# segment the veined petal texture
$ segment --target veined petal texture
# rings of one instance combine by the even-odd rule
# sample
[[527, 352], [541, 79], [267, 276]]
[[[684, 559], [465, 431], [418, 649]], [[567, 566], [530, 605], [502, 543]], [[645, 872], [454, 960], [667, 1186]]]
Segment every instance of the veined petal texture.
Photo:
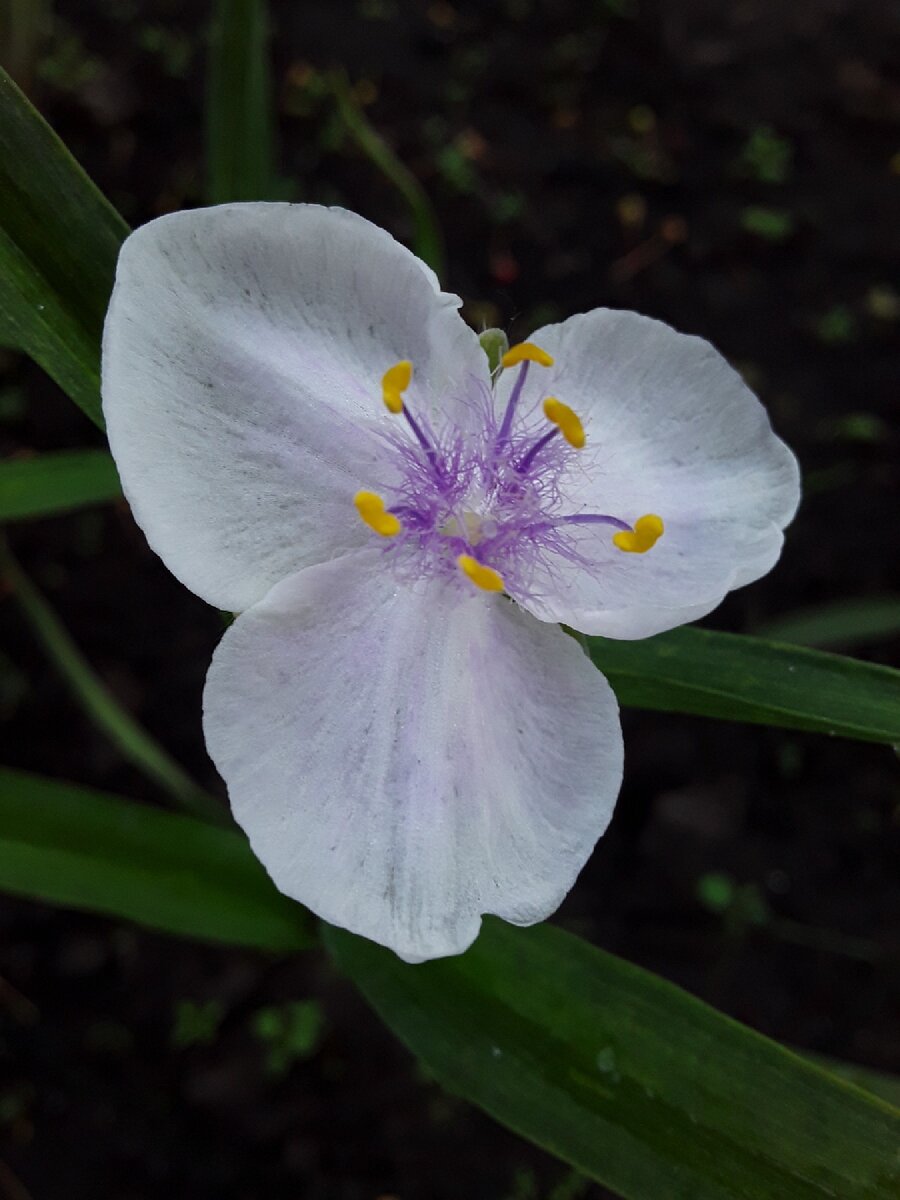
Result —
[[[535, 581], [534, 598], [522, 602], [541, 619], [562, 621], [586, 633], [622, 638], [641, 638], [695, 619], [714, 609], [728, 591], [765, 575], [779, 558], [783, 534], [799, 503], [799, 471], [793, 454], [773, 431], [765, 408], [710, 343], [633, 312], [598, 309], [535, 331], [531, 339], [553, 356], [554, 364], [529, 382], [523, 401], [537, 406], [542, 395], [556, 395], [581, 416], [588, 442], [559, 486], [568, 513], [610, 512], [631, 523], [648, 512], [662, 516], [666, 531], [648, 554], [620, 553], [606, 528], [587, 524], [579, 528], [577, 549], [586, 567], [560, 562]], [[497, 389], [501, 402], [515, 381], [501, 377]]]
[[325, 561], [357, 548], [366, 538], [351, 501], [378, 463], [378, 428], [389, 420], [381, 404], [380, 377], [397, 360], [414, 357], [416, 369], [408, 394], [421, 411], [453, 411], [473, 373], [486, 384], [488, 371], [476, 337], [457, 314], [458, 298], [439, 292], [433, 273], [383, 230], [349, 212], [315, 206], [261, 203], [223, 206], [165, 216], [138, 229], [123, 246], [104, 334], [103, 401], [111, 447], [132, 509], [153, 548], [189, 589], [220, 608], [240, 611], [262, 598], [272, 585], [310, 563]]
[[365, 552], [305, 570], [280, 584], [232, 625], [215, 654], [206, 689], [204, 723], [209, 751], [228, 785], [233, 811], [278, 887], [329, 921], [387, 945], [410, 962], [461, 952], [475, 939], [483, 912], [520, 924], [533, 924], [556, 910], [609, 821], [622, 776], [622, 745], [617, 706], [612, 690], [575, 641], [556, 628], [536, 621], [504, 597], [482, 595], [433, 579], [400, 586], [377, 553]]

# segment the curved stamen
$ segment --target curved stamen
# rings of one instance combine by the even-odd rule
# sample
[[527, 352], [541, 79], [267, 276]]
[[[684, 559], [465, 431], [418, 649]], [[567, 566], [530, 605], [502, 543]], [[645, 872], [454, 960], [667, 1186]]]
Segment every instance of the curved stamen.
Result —
[[361, 520], [372, 530], [380, 536], [386, 538], [394, 537], [402, 531], [402, 524], [395, 514], [387, 510], [383, 500], [378, 494], [370, 491], [360, 490], [354, 497], [354, 503]]
[[528, 360], [524, 360], [521, 365], [520, 371], [511, 391], [503, 419], [497, 437], [495, 445], [495, 453], [499, 452], [507, 440], [513, 421], [516, 408], [524, 386], [530, 364]]
[[489, 592], [504, 592], [505, 584], [501, 575], [494, 569], [480, 562], [470, 554], [460, 554], [457, 558], [457, 565], [462, 573], [479, 589]]
[[416, 438], [423, 450], [437, 476], [442, 474], [441, 465], [437, 454], [418, 423], [409, 411], [407, 405], [403, 403], [401, 411]]
[[559, 428], [553, 428], [546, 434], [541, 437], [530, 449], [523, 459], [514, 467], [518, 474], [524, 474], [529, 468], [537, 454], [553, 439], [560, 434]]
[[664, 533], [664, 521], [656, 514], [647, 514], [637, 519], [632, 530], [617, 533], [613, 537], [613, 542], [617, 549], [629, 553], [643, 554], [652, 548]]
[[437, 454], [418, 423], [409, 411], [402, 394], [408, 387], [412, 379], [413, 365], [410, 360], [402, 360], [384, 372], [382, 380], [382, 392], [384, 405], [392, 415], [403, 415], [424, 452], [437, 477], [441, 477], [442, 471], [440, 461]]
[[583, 448], [586, 440], [582, 424], [576, 413], [566, 404], [551, 396], [546, 398], [543, 405], [544, 415], [556, 427], [536, 442], [515, 468], [520, 473], [525, 473], [537, 454], [557, 433], [561, 433], [566, 442], [575, 449], [579, 450]]
[[605, 524], [610, 525], [621, 531], [628, 532], [633, 532], [633, 527], [625, 521], [608, 514], [574, 514], [554, 519], [554, 524], [562, 523], [573, 524]]
[[576, 413], [567, 405], [560, 401], [555, 397], [548, 397], [544, 402], [543, 407], [544, 413], [548, 420], [558, 428], [569, 445], [576, 449], [583, 449], [586, 440], [582, 424]]
[[505, 369], [521, 363], [521, 369], [511, 391], [495, 444], [495, 456], [507, 440], [513, 421], [516, 409], [528, 374], [529, 364], [535, 362], [544, 367], [552, 366], [555, 360], [541, 348], [530, 342], [523, 342], [512, 347], [501, 357], [501, 365]]
[[410, 360], [401, 360], [385, 372], [382, 378], [382, 389], [383, 401], [387, 409], [395, 415], [401, 413], [403, 406], [402, 394], [411, 382], [413, 368]]

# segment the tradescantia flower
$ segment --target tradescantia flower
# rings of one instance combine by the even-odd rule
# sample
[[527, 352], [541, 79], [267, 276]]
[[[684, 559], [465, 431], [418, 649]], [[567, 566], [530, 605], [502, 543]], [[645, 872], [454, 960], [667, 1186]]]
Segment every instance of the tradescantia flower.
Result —
[[616, 701], [607, 683], [559, 622], [587, 634], [639, 639], [701, 616], [774, 565], [799, 496], [796, 462], [741, 379], [707, 343], [637, 314], [599, 309], [544, 328], [504, 354], [496, 371], [430, 270], [383, 231], [349, 212], [304, 205], [244, 204], [169, 215], [140, 228], [124, 245], [104, 335], [103, 396], [110, 442], [133, 513], [153, 547], [183, 584], [214, 606], [240, 613], [215, 653], [206, 686], [203, 723], [210, 753], [227, 784], [234, 813], [278, 887], [328, 920], [385, 944], [410, 962], [461, 952], [473, 941], [485, 912], [528, 925], [554, 912], [609, 822], [621, 780], [623, 752]]

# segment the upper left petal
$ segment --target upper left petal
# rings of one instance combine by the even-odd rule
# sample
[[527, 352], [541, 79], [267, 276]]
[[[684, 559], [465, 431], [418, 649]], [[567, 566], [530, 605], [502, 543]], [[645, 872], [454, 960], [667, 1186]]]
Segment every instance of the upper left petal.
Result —
[[410, 962], [462, 952], [476, 936], [484, 912], [526, 925], [547, 917], [562, 900], [609, 821], [622, 776], [622, 743], [616, 701], [609, 686], [575, 642], [556, 627], [539, 623], [503, 597], [486, 597], [451, 580], [397, 583], [378, 552], [367, 551], [299, 572], [231, 625], [213, 659], [205, 692], [204, 725], [209, 752], [226, 781], [234, 814], [278, 887], [329, 921], [389, 946]]
[[473, 372], [486, 380], [486, 361], [474, 334], [458, 317], [458, 298], [439, 292], [434, 274], [389, 234], [352, 213], [316, 205], [239, 204], [172, 214], [139, 228], [124, 244], [104, 334], [103, 401], [111, 447], [132, 509], [153, 548], [187, 587], [214, 605], [234, 611], [247, 609], [276, 582], [308, 564], [329, 559], [360, 545], [366, 534], [351, 505], [355, 490], [372, 484], [380, 445], [377, 424], [391, 420], [381, 406], [380, 377], [391, 364], [408, 357], [416, 367], [407, 398], [421, 410], [464, 404], [467, 379]]

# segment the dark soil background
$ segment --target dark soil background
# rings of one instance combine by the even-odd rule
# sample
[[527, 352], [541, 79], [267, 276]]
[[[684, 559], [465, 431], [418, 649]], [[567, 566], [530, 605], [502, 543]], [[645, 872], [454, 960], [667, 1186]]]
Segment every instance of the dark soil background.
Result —
[[[447, 237], [449, 287], [462, 293], [472, 324], [504, 324], [517, 339], [542, 322], [599, 305], [634, 308], [711, 339], [749, 378], [803, 463], [806, 497], [779, 565], [766, 579], [732, 596], [707, 624], [745, 632], [811, 603], [870, 597], [893, 589], [890, 515], [896, 504], [900, 225], [900, 10], [879, 0], [522, 0], [418, 3], [274, 3], [274, 70], [284, 197], [346, 204], [408, 240], [412, 230], [403, 200], [346, 135], [320, 82], [323, 69], [345, 67], [369, 118], [429, 190]], [[0, 1196], [7, 1200], [388, 1200], [594, 1200], [606, 1194], [433, 1085], [319, 954], [288, 961], [178, 941], [102, 919], [5, 899], [0, 907]], [[750, 1025], [790, 1045], [900, 1073], [896, 761], [889, 748], [712, 721], [626, 712], [627, 778], [614, 822], [557, 919], [605, 948], [659, 972]], [[209, 8], [195, 0], [60, 0], [34, 59], [17, 67], [33, 99], [131, 224], [202, 201], [204, 44]], [[108, 685], [202, 782], [222, 794], [200, 738], [200, 690], [221, 618], [181, 588], [146, 547], [124, 504], [12, 528], [11, 543]], [[74, 704], [7, 597], [0, 605], [0, 731], [3, 762], [158, 803], [159, 797], [95, 731]], [[6, 454], [99, 444], [99, 434], [35, 367], [2, 351], [0, 449]], [[852, 646], [862, 656], [889, 662], [897, 641]]]

